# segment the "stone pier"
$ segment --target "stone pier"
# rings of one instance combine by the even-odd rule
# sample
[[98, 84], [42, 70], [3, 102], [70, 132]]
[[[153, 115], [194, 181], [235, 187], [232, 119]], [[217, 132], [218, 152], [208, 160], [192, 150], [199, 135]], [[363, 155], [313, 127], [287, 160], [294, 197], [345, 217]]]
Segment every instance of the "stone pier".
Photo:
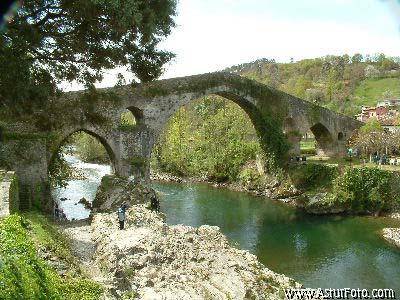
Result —
[[18, 185], [17, 178], [15, 172], [9, 171], [4, 171], [0, 170], [0, 218], [5, 217], [18, 210], [19, 204]]

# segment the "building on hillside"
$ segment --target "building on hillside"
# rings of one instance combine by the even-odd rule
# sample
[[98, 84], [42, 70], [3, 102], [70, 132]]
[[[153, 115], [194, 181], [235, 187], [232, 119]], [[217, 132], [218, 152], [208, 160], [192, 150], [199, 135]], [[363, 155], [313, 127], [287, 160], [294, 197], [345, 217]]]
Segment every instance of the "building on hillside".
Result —
[[365, 122], [371, 118], [375, 118], [379, 120], [385, 116], [389, 111], [389, 109], [383, 106], [375, 107], [362, 106], [362, 109], [360, 114], [356, 115], [356, 117], [359, 121], [364, 122]]
[[379, 122], [385, 129], [386, 131], [394, 133], [395, 132], [400, 132], [400, 128], [399, 124], [400, 114], [399, 110], [400, 108], [400, 99], [385, 99], [379, 102], [378, 102], [376, 107], [362, 106], [361, 113], [355, 116], [359, 121], [363, 122], [367, 122], [371, 118], [376, 118]]
[[383, 99], [383, 100], [378, 102], [377, 105], [377, 107], [381, 106], [391, 108], [396, 108], [400, 107], [400, 99]]

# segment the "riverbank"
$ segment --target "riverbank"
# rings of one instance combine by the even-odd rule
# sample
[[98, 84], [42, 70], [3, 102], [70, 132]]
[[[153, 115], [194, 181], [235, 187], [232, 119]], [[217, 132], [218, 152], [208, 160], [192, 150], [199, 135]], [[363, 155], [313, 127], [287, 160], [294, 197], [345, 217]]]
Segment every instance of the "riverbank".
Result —
[[341, 168], [337, 166], [317, 164], [293, 164], [288, 167], [286, 179], [279, 180], [273, 176], [261, 175], [252, 180], [251, 175], [245, 183], [241, 181], [217, 183], [210, 181], [205, 178], [183, 178], [163, 173], [151, 173], [151, 179], [159, 181], [185, 183], [196, 183], [201, 182], [209, 184], [214, 187], [222, 187], [235, 191], [246, 192], [256, 196], [260, 196], [286, 203], [313, 215], [327, 215], [331, 214], [384, 216], [390, 213], [400, 211], [400, 194], [396, 187], [400, 182], [400, 173], [371, 168], [355, 168], [347, 167]]
[[[220, 232], [218, 227], [205, 225], [196, 228], [182, 225], [167, 226], [160, 214], [148, 210], [144, 204], [131, 206], [127, 213], [126, 229], [120, 231], [114, 213], [94, 213], [91, 225], [71, 228], [65, 228], [64, 232], [69, 236], [76, 255], [80, 254], [82, 263], [94, 271], [93, 280], [99, 280], [106, 288], [106, 297], [113, 299], [127, 297], [145, 299], [282, 299], [286, 288], [302, 286], [292, 279], [280, 274], [275, 273], [262, 265], [252, 253], [232, 247], [225, 236]], [[86, 250], [82, 252], [82, 245], [87, 245]]]
[[186, 183], [205, 183], [216, 188], [225, 188], [234, 191], [249, 193], [249, 194], [260, 197], [265, 197], [283, 202], [293, 206], [302, 207], [301, 201], [298, 201], [302, 193], [293, 186], [286, 187], [282, 187], [281, 183], [274, 178], [269, 181], [269, 182], [262, 185], [252, 185], [251, 188], [247, 185], [237, 182], [215, 182], [199, 177], [188, 177], [184, 178], [165, 173], [157, 172], [150, 172], [150, 180], [165, 182]]

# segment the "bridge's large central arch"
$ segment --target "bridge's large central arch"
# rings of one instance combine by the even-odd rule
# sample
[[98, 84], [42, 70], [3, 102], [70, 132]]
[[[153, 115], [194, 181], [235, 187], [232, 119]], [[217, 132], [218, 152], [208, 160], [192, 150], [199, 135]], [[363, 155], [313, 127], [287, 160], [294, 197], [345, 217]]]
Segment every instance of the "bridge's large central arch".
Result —
[[182, 176], [205, 176], [210, 180], [219, 181], [234, 180], [246, 162], [255, 161], [257, 157], [261, 157], [260, 152], [262, 152], [260, 134], [255, 128], [254, 121], [261, 117], [254, 106], [243, 109], [236, 97], [227, 98], [225, 94], [212, 94], [200, 99], [194, 99], [179, 107], [176, 112], [169, 118], [164, 130], [158, 137], [158, 142], [153, 148], [152, 167], [167, 172]]

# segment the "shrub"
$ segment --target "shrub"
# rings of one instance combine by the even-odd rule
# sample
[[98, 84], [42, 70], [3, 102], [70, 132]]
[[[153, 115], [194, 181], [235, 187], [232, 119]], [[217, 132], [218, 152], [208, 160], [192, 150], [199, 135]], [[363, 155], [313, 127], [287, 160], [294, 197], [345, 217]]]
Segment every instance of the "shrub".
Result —
[[336, 202], [341, 204], [354, 213], [370, 213], [390, 210], [392, 207], [399, 204], [400, 195], [395, 186], [399, 184], [398, 176], [391, 172], [374, 168], [369, 168], [365, 167], [361, 168], [351, 168], [347, 167], [344, 171], [342, 175], [338, 176], [333, 185], [333, 192]]
[[256, 189], [260, 188], [263, 183], [262, 177], [256, 168], [252, 167], [244, 167], [238, 176], [240, 183], [248, 189]]
[[303, 148], [305, 149], [301, 149], [300, 152], [303, 155], [316, 155], [317, 153], [317, 152], [315, 148], [314, 149], [312, 148]]

